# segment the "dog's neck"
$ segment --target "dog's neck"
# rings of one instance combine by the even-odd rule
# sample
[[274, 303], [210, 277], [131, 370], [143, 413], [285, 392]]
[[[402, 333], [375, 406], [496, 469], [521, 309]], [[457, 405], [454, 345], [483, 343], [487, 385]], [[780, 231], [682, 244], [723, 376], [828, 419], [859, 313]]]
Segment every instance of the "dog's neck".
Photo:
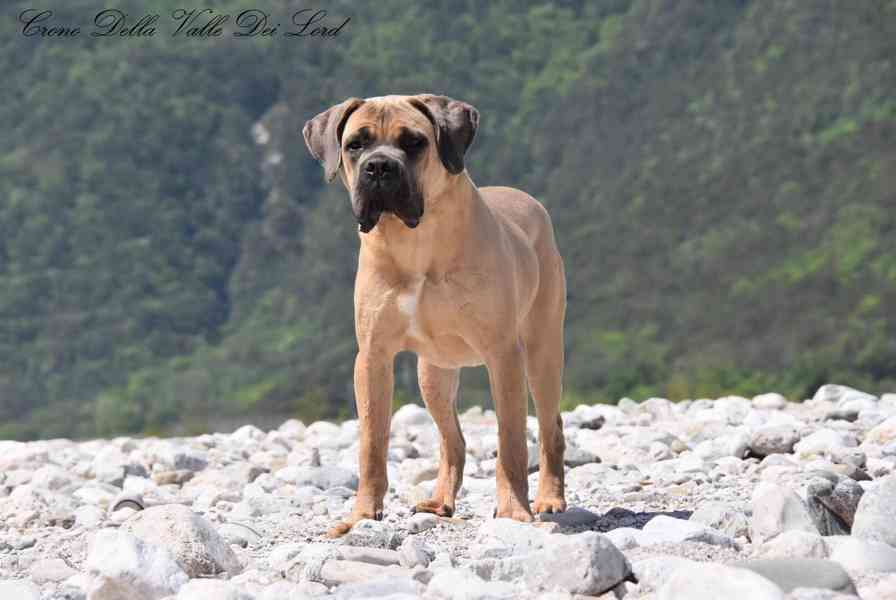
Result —
[[455, 244], [459, 240], [475, 240], [476, 218], [482, 218], [487, 210], [476, 187], [464, 170], [441, 194], [424, 199], [424, 214], [419, 225], [413, 229], [409, 228], [397, 217], [390, 213], [383, 214], [377, 226], [367, 234], [360, 234], [362, 259], [366, 257], [391, 262], [401, 278], [438, 277], [449, 271], [459, 268], [468, 246]]

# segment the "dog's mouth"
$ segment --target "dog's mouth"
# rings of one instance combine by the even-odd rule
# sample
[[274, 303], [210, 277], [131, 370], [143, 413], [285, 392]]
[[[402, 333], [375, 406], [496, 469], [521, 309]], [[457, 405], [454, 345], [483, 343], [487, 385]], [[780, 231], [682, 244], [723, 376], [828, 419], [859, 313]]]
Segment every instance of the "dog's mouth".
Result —
[[360, 232], [366, 234], [373, 230], [379, 222], [384, 213], [394, 214], [407, 228], [414, 229], [420, 224], [423, 214], [423, 203], [422, 198], [417, 198], [415, 194], [410, 194], [398, 196], [394, 195], [384, 195], [368, 192], [362, 194], [359, 214], [356, 214]]

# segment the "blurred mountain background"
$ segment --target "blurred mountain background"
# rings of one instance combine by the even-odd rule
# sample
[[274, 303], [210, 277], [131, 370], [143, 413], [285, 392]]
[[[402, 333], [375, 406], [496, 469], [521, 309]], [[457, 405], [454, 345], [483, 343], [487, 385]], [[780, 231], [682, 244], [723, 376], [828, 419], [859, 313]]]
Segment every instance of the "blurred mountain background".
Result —
[[[322, 6], [333, 24], [352, 19], [334, 39], [175, 39], [161, 33], [146, 39], [40, 39], [22, 36], [16, 17], [30, 2], [8, 2], [0, 41], [3, 82], [0, 112], [0, 438], [192, 432], [236, 422], [353, 416], [352, 366], [355, 349], [351, 306], [358, 241], [346, 194], [340, 185], [328, 186], [300, 137], [305, 120], [346, 97], [431, 91], [469, 101], [482, 113], [481, 128], [467, 161], [474, 182], [520, 186], [544, 202], [553, 217], [569, 280], [565, 404], [660, 396], [676, 399], [777, 391], [799, 400], [828, 380], [876, 391], [896, 385], [896, 0], [557, 1], [544, 3], [435, 1], [422, 5], [386, 0], [367, 4], [339, 0]], [[182, 8], [182, 1], [73, 1], [54, 7], [56, 21], [89, 25], [98, 9], [118, 8], [133, 16]], [[412, 354], [398, 357], [396, 402], [419, 402]], [[483, 369], [466, 369], [461, 404], [490, 403]], [[278, 0], [262, 7], [285, 22], [299, 6]], [[225, 14], [260, 5], [233, 0], [206, 3]]]

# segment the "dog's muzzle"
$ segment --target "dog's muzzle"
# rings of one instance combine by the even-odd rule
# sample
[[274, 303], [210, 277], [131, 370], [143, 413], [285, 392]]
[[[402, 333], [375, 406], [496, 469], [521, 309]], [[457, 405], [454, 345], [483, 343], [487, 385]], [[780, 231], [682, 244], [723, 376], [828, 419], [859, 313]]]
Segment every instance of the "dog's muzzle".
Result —
[[402, 162], [390, 156], [382, 154], [373, 154], [360, 164], [356, 194], [353, 200], [353, 211], [362, 233], [367, 233], [375, 227], [383, 212], [392, 212], [397, 216], [410, 228], [415, 228], [419, 223], [423, 213], [423, 203], [410, 179]]

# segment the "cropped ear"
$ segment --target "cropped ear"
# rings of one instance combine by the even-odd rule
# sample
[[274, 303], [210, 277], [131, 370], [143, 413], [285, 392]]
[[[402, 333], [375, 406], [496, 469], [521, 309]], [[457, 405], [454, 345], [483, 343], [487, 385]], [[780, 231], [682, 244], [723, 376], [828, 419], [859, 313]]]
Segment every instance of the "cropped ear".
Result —
[[411, 104], [421, 111], [432, 122], [436, 132], [437, 146], [440, 158], [447, 170], [453, 174], [461, 173], [464, 169], [464, 156], [474, 139], [479, 123], [479, 112], [469, 104], [446, 97], [427, 94], [420, 94], [410, 98]]
[[332, 107], [306, 122], [303, 129], [303, 135], [307, 146], [312, 156], [324, 166], [326, 181], [331, 182], [338, 172], [341, 165], [341, 138], [346, 123], [350, 115], [362, 104], [363, 100], [356, 98], [352, 98]]

